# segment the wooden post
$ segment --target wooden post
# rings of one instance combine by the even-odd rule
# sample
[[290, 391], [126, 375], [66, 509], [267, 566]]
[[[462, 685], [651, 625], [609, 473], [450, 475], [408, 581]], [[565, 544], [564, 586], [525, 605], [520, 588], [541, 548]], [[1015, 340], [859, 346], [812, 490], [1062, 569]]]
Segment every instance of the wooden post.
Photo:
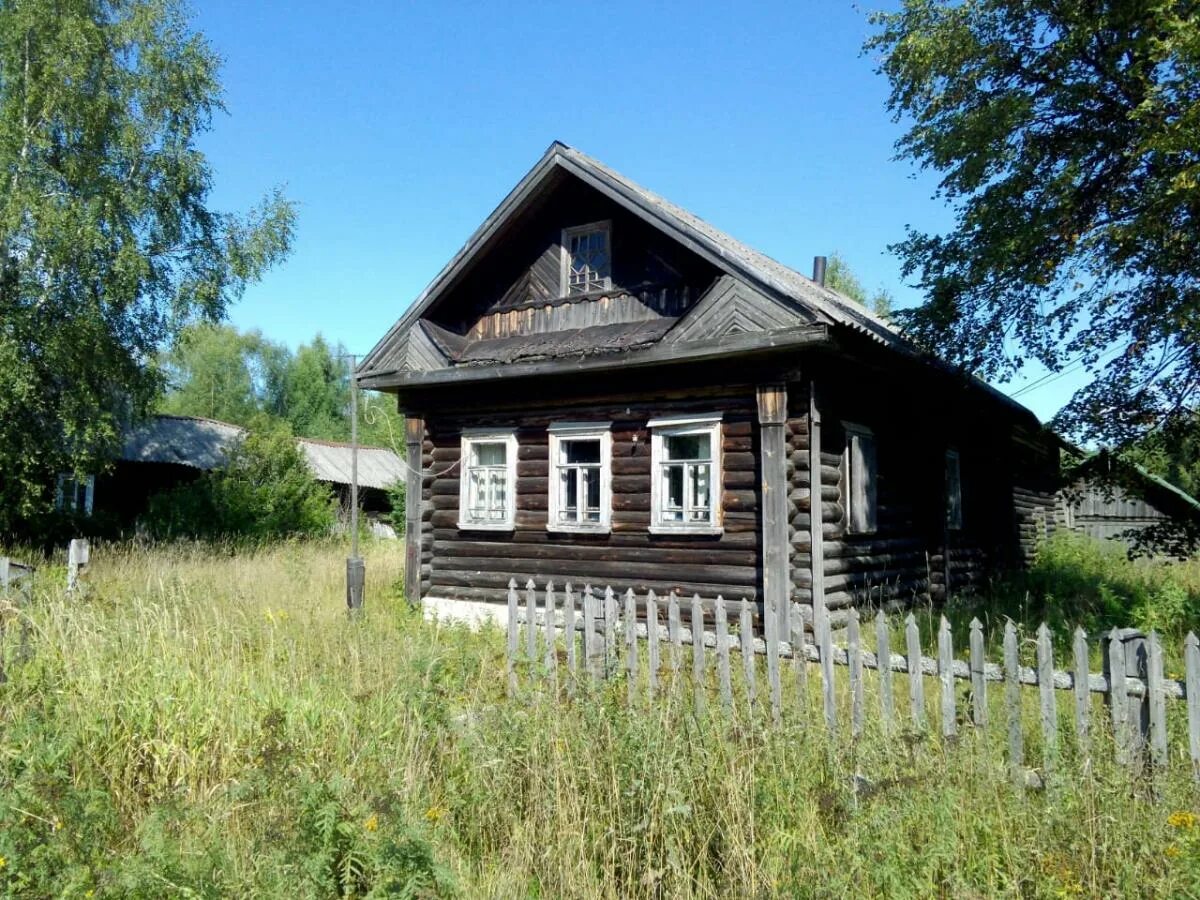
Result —
[[631, 588], [626, 591], [624, 602], [624, 622], [626, 646], [627, 680], [627, 696], [629, 705], [633, 706], [636, 700], [638, 672], [637, 616], [636, 597]]
[[[761, 497], [762, 506], [764, 611], [765, 617], [764, 637], [777, 645], [782, 636], [789, 634], [790, 548], [788, 512], [787, 446], [785, 432], [787, 417], [787, 392], [784, 384], [759, 385], [756, 391], [760, 437]], [[820, 509], [820, 493], [816, 495], [816, 509]], [[777, 701], [773, 694], [773, 708]], [[768, 650], [768, 668], [771, 658]]]
[[791, 638], [793, 666], [795, 674], [795, 681], [800, 713], [807, 719], [808, 700], [806, 643], [804, 622], [797, 605], [792, 611], [791, 625]]
[[596, 621], [599, 616], [598, 604], [597, 599], [590, 584], [586, 584], [583, 597], [584, 621], [584, 651], [587, 673], [594, 678], [601, 676], [601, 660], [603, 652], [600, 639], [596, 632]]
[[[819, 643], [823, 625], [827, 617], [824, 583], [824, 559], [821, 463], [821, 414], [818, 402], [818, 392], [815, 380], [809, 379], [809, 447], [808, 452], [810, 488], [809, 503], [810, 568], [814, 631]], [[824, 661], [821, 672], [825, 673]]]
[[697, 714], [703, 714], [705, 706], [705, 653], [703, 628], [704, 624], [703, 607], [699, 595], [695, 594], [692, 599], [691, 612], [691, 624], [693, 663], [693, 676], [695, 696], [695, 706]]
[[1189, 742], [1189, 750], [1195, 779], [1200, 783], [1200, 641], [1193, 631], [1186, 636], [1184, 649], [1185, 665], [1187, 719]]
[[833, 661], [833, 649], [830, 622], [828, 616], [823, 616], [821, 623], [819, 635], [819, 648], [821, 666], [824, 715], [826, 726], [832, 735], [836, 730], [836, 708]]
[[603, 602], [604, 636], [604, 663], [605, 677], [608, 678], [617, 662], [619, 617], [618, 606], [615, 593], [610, 585], [605, 587]]
[[510, 579], [507, 598], [507, 606], [508, 618], [506, 663], [508, 691], [510, 697], [516, 695], [517, 685], [517, 680], [515, 664], [519, 649], [518, 602], [517, 584], [515, 579]]
[[863, 711], [864, 675], [860, 639], [860, 617], [857, 608], [852, 608], [849, 615], [848, 628], [848, 659], [851, 695], [851, 735], [855, 740], [861, 736], [863, 728]]
[[570, 679], [568, 686], [568, 692], [573, 691], [574, 681], [578, 674], [576, 650], [576, 610], [574, 593], [571, 582], [566, 582], [564, 596], [564, 633], [566, 648], [566, 664]]
[[1075, 701], [1076, 733], [1081, 754], [1086, 758], [1089, 754], [1089, 719], [1090, 715], [1089, 674], [1090, 664], [1086, 632], [1078, 626], [1074, 631], [1073, 646], [1074, 667], [1073, 676], [1073, 684]]
[[682, 649], [681, 621], [678, 597], [673, 590], [669, 595], [668, 606], [668, 638], [670, 645], [671, 666], [673, 681], [678, 678], [681, 665]]
[[537, 642], [536, 611], [537, 607], [536, 594], [536, 586], [534, 581], [531, 577], [527, 582], [525, 594], [526, 605], [526, 653], [531, 671], [535, 669]]
[[424, 432], [424, 418], [419, 415], [408, 414], [405, 420], [406, 448], [405, 515], [405, 597], [410, 606], [416, 607], [421, 601], [422, 497], [423, 491], [422, 463]]
[[1109, 688], [1108, 699], [1112, 720], [1115, 759], [1119, 765], [1127, 765], [1130, 761], [1130, 745], [1127, 720], [1129, 708], [1125, 679], [1125, 657], [1121, 639], [1121, 629], [1114, 628], [1102, 644], [1105, 649], [1104, 657]]
[[890, 732], [894, 715], [890, 645], [890, 636], [887, 618], [881, 608], [877, 613], [875, 619], [877, 670], [879, 675], [882, 728], [885, 735]]
[[1037, 669], [1044, 754], [1043, 764], [1047, 770], [1052, 767], [1057, 753], [1057, 735], [1058, 729], [1056, 699], [1053, 678], [1054, 670], [1051, 634], [1044, 621], [1037, 630]]
[[972, 686], [972, 703], [973, 723], [980, 728], [986, 728], [988, 715], [986, 691], [987, 681], [985, 675], [986, 664], [984, 646], [984, 637], [981, 623], [977, 617], [970, 622], [970, 667]]
[[949, 622], [943, 614], [940, 619], [938, 638], [938, 670], [941, 689], [941, 706], [942, 734], [944, 738], [953, 738], [957, 733], [955, 688], [954, 684], [952, 635]]
[[1163, 653], [1160, 639], [1156, 631], [1150, 630], [1147, 646], [1148, 652], [1146, 688], [1150, 722], [1150, 761], [1154, 768], [1161, 769], [1167, 764], [1166, 701], [1163, 691]]
[[67, 581], [66, 590], [68, 594], [73, 594], [78, 588], [78, 581], [80, 572], [89, 563], [90, 555], [90, 546], [87, 539], [77, 538], [70, 541], [68, 549]]
[[657, 692], [660, 663], [659, 611], [657, 598], [654, 591], [650, 590], [647, 595], [646, 603], [647, 611], [648, 653], [648, 671], [647, 690], [648, 698], [653, 701]]
[[919, 630], [914, 615], [910, 612], [906, 618], [905, 629], [907, 659], [906, 663], [909, 679], [911, 713], [914, 729], [923, 730], [925, 726], [925, 704], [922, 665], [922, 653], [920, 645]]
[[545, 640], [544, 657], [544, 664], [550, 676], [552, 683], [557, 687], [557, 669], [556, 600], [554, 583], [551, 579], [547, 584], [545, 590], [544, 617], [544, 636]]
[[1023, 763], [1024, 765], [1018, 646], [1016, 629], [1012, 621], [1008, 620], [1005, 625], [1003, 646], [1004, 658], [1005, 694], [1008, 722], [1009, 756], [1010, 768], [1014, 781], [1020, 785], [1024, 785]]
[[752, 617], [751, 604], [743, 597], [741, 604], [739, 619], [739, 633], [744, 674], [746, 682], [747, 701], [749, 714], [753, 716], [753, 709], [756, 699], [756, 671], [754, 655]]
[[722, 595], [717, 595], [715, 611], [715, 624], [716, 646], [717, 651], [721, 702], [727, 714], [732, 708], [732, 686], [729, 653], [728, 626], [726, 605]]

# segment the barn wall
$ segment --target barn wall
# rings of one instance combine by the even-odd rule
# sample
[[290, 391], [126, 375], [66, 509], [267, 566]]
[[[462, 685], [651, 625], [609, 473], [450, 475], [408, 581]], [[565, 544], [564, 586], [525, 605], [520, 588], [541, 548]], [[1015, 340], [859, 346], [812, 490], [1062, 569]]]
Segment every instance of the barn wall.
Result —
[[[759, 444], [753, 387], [745, 387], [706, 396], [642, 396], [493, 415], [427, 415], [424, 454], [422, 596], [503, 602], [509, 579], [566, 582], [620, 590], [697, 593], [710, 602], [719, 593], [728, 598], [760, 599], [762, 582], [760, 537]], [[717, 411], [723, 413], [723, 534], [716, 536], [650, 535], [650, 433], [645, 423], [653, 417]], [[547, 532], [549, 469], [547, 425], [558, 420], [613, 422], [612, 532], [606, 536]], [[458, 530], [460, 438], [462, 427], [515, 427], [518, 441], [516, 527], [512, 533]]]

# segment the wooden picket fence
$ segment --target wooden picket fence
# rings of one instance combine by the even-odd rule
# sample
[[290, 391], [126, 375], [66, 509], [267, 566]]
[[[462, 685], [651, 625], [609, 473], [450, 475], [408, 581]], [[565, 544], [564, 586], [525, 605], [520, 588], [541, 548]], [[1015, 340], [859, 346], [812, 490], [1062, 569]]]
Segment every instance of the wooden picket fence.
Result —
[[[652, 591], [639, 598], [631, 589], [620, 596], [610, 588], [577, 592], [569, 582], [560, 593], [550, 581], [540, 593], [533, 579], [520, 591], [515, 579], [509, 582], [507, 616], [507, 678], [510, 695], [519, 692], [519, 671], [559, 683], [561, 665], [566, 690], [573, 693], [580, 681], [624, 674], [631, 705], [642, 690], [652, 703], [665, 688], [663, 672], [677, 677], [686, 663], [684, 645], [690, 645], [695, 709], [705, 711], [710, 653], [714, 655], [721, 708], [734, 710], [734, 670], [741, 668], [745, 701], [751, 711], [760, 702], [757, 657], [766, 657], [766, 697], [772, 720], [779, 722], [783, 705], [784, 661], [790, 660], [793, 676], [786, 680], [806, 698], [809, 662], [818, 664], [825, 728], [835, 733], [840, 726], [835, 695], [835, 666], [848, 668], [850, 735], [861, 736], [866, 716], [865, 670], [874, 670], [878, 677], [876, 714], [885, 733], [899, 727], [893, 673], [906, 675], [910, 725], [916, 731], [926, 730], [926, 676], [937, 679], [940, 732], [944, 738], [955, 738], [960, 724], [956, 681], [971, 683], [965, 713], [976, 728], [989, 726], [988, 684], [1003, 684], [1008, 758], [1015, 777], [1022, 779], [1025, 765], [1022, 690], [1037, 690], [1044, 769], [1053, 767], [1059, 744], [1058, 692], [1070, 692], [1077, 745], [1089, 750], [1093, 736], [1091, 694], [1104, 695], [1111, 724], [1112, 744], [1117, 763], [1134, 768], [1165, 766], [1168, 753], [1167, 700], [1186, 701], [1188, 747], [1194, 774], [1200, 781], [1200, 641], [1190, 632], [1184, 642], [1185, 682], [1164, 678], [1162, 642], [1153, 630], [1147, 636], [1133, 629], [1116, 629], [1101, 636], [1104, 672], [1090, 672], [1088, 635], [1080, 628], [1073, 633], [1070, 669], [1057, 671], [1051, 631], [1044, 623], [1036, 630], [1036, 667], [1020, 665], [1017, 627], [1010, 619], [1004, 627], [1002, 663], [986, 660], [984, 628], [976, 618], [969, 625], [969, 660], [955, 660], [951, 624], [941, 616], [935, 657], [923, 656], [918, 623], [911, 612], [905, 621], [903, 654], [891, 652], [891, 622], [881, 609], [874, 619], [874, 650], [865, 647], [858, 610], [851, 610], [842, 645], [834, 643], [828, 619], [817, 623], [815, 644], [808, 641], [798, 606], [791, 609], [791, 640], [768, 641], [753, 635], [757, 604], [743, 600], [659, 597]], [[742, 655], [740, 668], [732, 659], [735, 653]]]

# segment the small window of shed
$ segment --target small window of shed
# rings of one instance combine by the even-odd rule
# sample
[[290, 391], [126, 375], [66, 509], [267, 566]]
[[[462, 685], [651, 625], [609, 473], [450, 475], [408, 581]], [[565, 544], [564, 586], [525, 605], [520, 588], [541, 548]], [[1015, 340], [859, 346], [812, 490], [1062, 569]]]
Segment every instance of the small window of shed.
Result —
[[877, 501], [877, 463], [876, 440], [874, 433], [864, 426], [845, 423], [846, 443], [843, 465], [846, 485], [845, 495], [847, 532], [853, 534], [866, 534], [875, 532], [878, 526]]
[[946, 516], [947, 527], [952, 530], [962, 529], [963, 525], [961, 463], [958, 451], [951, 449], [946, 452], [945, 462]]

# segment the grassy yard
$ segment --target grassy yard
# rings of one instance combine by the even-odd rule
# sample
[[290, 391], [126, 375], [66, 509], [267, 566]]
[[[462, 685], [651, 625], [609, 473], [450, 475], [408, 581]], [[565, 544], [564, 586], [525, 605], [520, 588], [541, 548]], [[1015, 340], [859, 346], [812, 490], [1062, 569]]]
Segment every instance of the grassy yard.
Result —
[[[567, 701], [526, 679], [516, 702], [505, 699], [503, 638], [423, 623], [398, 596], [403, 550], [397, 543], [367, 546], [367, 613], [353, 621], [343, 612], [344, 547], [334, 544], [281, 545], [259, 550], [97, 548], [84, 598], [61, 597], [62, 568], [43, 567], [32, 606], [7, 623], [8, 682], [0, 687], [0, 894], [7, 896], [264, 897], [409, 896], [517, 897], [940, 896], [949, 897], [1200, 896], [1200, 800], [1176, 741], [1170, 771], [1154, 785], [1135, 784], [1100, 757], [1082, 766], [1069, 747], [1062, 774], [1042, 791], [1015, 792], [1008, 780], [1001, 733], [964, 731], [956, 743], [916, 734], [886, 737], [872, 729], [856, 746], [830, 741], [816, 724], [819, 701], [788, 713], [780, 728], [747, 716], [695, 718], [682, 689], [652, 710], [628, 708], [620, 680]], [[1159, 625], [1174, 633], [1190, 625], [1200, 583], [1194, 565], [1163, 573], [1061, 547], [1057, 577], [1046, 566], [974, 603], [1023, 602], [1032, 620], [1069, 602], [1094, 604], [1097, 624], [1114, 603], [1142, 603], [1135, 615], [1173, 617]], [[22, 620], [26, 625], [26, 659], [18, 661]]]

